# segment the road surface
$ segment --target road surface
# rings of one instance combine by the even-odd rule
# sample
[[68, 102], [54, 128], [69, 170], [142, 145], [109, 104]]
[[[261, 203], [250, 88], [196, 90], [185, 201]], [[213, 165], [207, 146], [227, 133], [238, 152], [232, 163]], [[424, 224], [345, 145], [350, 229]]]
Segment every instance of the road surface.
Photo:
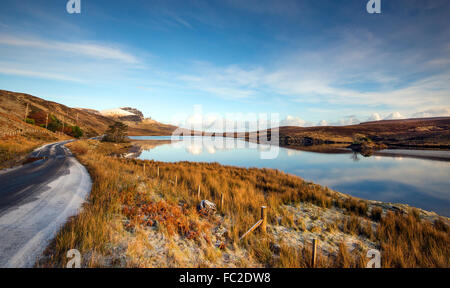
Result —
[[0, 267], [32, 267], [59, 229], [67, 220], [71, 216], [76, 215], [91, 189], [92, 183], [89, 175], [85, 168], [75, 158], [67, 148], [63, 146], [67, 141], [46, 145], [33, 151], [31, 157], [44, 158], [35, 162], [11, 169], [0, 171]]

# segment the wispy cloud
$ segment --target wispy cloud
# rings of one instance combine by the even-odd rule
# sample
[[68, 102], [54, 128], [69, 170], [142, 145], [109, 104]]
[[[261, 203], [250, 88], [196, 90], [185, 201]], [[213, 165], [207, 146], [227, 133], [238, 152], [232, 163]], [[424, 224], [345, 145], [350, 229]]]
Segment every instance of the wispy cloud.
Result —
[[57, 80], [75, 82], [83, 82], [82, 80], [63, 75], [63, 74], [48, 73], [40, 71], [26, 70], [5, 67], [3, 64], [0, 67], [0, 74], [23, 76], [37, 78], [41, 78], [53, 80]]
[[133, 64], [139, 63], [139, 60], [133, 55], [116, 48], [104, 45], [96, 44], [55, 41], [43, 39], [31, 38], [23, 38], [7, 35], [0, 35], [0, 45], [16, 46], [39, 49], [52, 50], [63, 52], [66, 52], [83, 55], [97, 59], [105, 59], [118, 61]]
[[[437, 63], [441, 66], [450, 55], [444, 54], [416, 56], [417, 51], [405, 51], [401, 53], [387, 49], [384, 42], [370, 33], [361, 33], [361, 36], [348, 35], [343, 31], [343, 36], [339, 42], [331, 48], [323, 47], [312, 50], [304, 50], [294, 51], [282, 57], [267, 61], [264, 66], [234, 65], [221, 67], [203, 63], [194, 63], [188, 75], [184, 75], [179, 78], [188, 86], [228, 99], [254, 98], [258, 100], [280, 94], [287, 101], [302, 103], [323, 103], [344, 105], [351, 107], [356, 105], [385, 106], [395, 109], [403, 109], [408, 112], [426, 108], [437, 103], [444, 106], [450, 106], [450, 72], [449, 68], [439, 69], [427, 67], [426, 63]], [[414, 61], [409, 60], [415, 55]]]
[[445, 108], [438, 107], [440, 108], [433, 108], [422, 111], [417, 112], [412, 114], [411, 116], [415, 118], [428, 117], [429, 117], [450, 116], [450, 108], [448, 107], [443, 107]]

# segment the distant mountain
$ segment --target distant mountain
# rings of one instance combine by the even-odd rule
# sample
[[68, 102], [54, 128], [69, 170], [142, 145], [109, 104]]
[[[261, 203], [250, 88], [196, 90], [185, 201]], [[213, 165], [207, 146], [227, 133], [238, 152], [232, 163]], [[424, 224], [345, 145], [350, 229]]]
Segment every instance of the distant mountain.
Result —
[[[142, 112], [137, 109], [129, 107], [123, 107], [120, 109], [131, 113], [136, 116], [138, 117], [134, 119], [138, 119], [137, 118], [140, 120], [135, 122], [140, 122], [144, 120], [144, 116]], [[132, 120], [130, 121], [134, 121], [136, 120]]]
[[118, 108], [99, 111], [100, 114], [106, 117], [112, 118], [119, 121], [124, 121], [141, 122], [144, 120], [144, 116], [142, 112], [134, 108], [126, 107], [122, 107], [124, 108]]
[[99, 111], [99, 113], [104, 116], [114, 120], [123, 122], [129, 126], [128, 134], [136, 136], [138, 135], [142, 136], [149, 135], [171, 135], [172, 133], [177, 127], [172, 125], [164, 124], [151, 119], [152, 118], [144, 118], [144, 114], [139, 110], [135, 108], [126, 107], [112, 109]]

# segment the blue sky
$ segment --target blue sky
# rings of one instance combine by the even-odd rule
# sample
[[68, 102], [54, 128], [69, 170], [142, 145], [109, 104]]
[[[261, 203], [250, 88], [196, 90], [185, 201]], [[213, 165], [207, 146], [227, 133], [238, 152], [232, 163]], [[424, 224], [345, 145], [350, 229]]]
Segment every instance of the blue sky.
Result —
[[450, 1], [381, 0], [382, 14], [367, 14], [365, 0], [321, 1], [284, 1], [224, 0], [220, 1], [82, 0], [81, 14], [67, 14], [65, 0], [2, 0], [0, 12], [0, 89], [24, 92], [74, 107], [83, 107], [101, 110], [125, 106], [135, 107], [143, 111], [145, 116], [168, 123], [177, 115], [193, 113], [194, 105], [201, 104], [203, 113], [215, 113], [224, 117], [228, 113], [279, 113], [284, 125], [348, 124], [371, 119], [450, 115]]

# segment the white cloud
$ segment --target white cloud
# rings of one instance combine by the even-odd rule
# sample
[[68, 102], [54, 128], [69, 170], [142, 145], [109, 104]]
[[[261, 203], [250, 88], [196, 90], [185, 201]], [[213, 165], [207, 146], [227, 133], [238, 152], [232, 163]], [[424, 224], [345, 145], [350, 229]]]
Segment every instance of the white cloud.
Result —
[[328, 126], [328, 122], [326, 120], [322, 120], [318, 122], [317, 126]]
[[[242, 65], [219, 67], [203, 63], [193, 65], [191, 74], [182, 78], [188, 87], [195, 88], [226, 99], [249, 98], [265, 99], [275, 95], [286, 98], [282, 100], [303, 103], [324, 103], [345, 105], [349, 108], [353, 105], [387, 106], [387, 109], [403, 109], [413, 111], [420, 107], [429, 109], [430, 103], [447, 106], [449, 102], [450, 84], [450, 71], [444, 69], [436, 70], [425, 63], [445, 63], [441, 59], [448, 59], [447, 55], [416, 55], [413, 50], [400, 53], [394, 49], [386, 50], [384, 39], [375, 36], [367, 31], [358, 31], [362, 33], [343, 33], [340, 42], [313, 50], [302, 50], [286, 53], [272, 61], [268, 59], [264, 65], [250, 67]], [[413, 81], [410, 76], [420, 72], [424, 76]], [[368, 84], [372, 89], [367, 89]]]
[[388, 115], [388, 116], [383, 119], [387, 120], [392, 120], [401, 119], [405, 119], [405, 117], [399, 112], [394, 112]]
[[413, 114], [412, 115], [413, 118], [420, 118], [433, 117], [446, 116], [450, 116], [450, 108], [446, 107], [444, 108], [434, 108], [423, 111], [417, 112]]
[[373, 113], [367, 120], [368, 122], [373, 121], [378, 121], [382, 120], [382, 116], [381, 118], [380, 114], [376, 113]]
[[351, 115], [351, 116], [344, 117], [344, 118], [339, 120], [336, 122], [330, 123], [331, 126], [338, 126], [355, 125], [360, 123], [360, 122], [356, 117], [355, 115]]
[[298, 126], [300, 127], [311, 126], [312, 123], [306, 121], [298, 117], [293, 117], [295, 116], [288, 115], [287, 117], [280, 122], [280, 126]]
[[0, 44], [4, 45], [24, 47], [29, 48], [51, 50], [79, 54], [98, 59], [109, 59], [131, 64], [136, 64], [140, 61], [133, 55], [122, 51], [122, 50], [104, 45], [89, 43], [80, 43], [70, 42], [54, 41], [46, 39], [28, 38], [23, 38], [7, 35], [0, 35]]

